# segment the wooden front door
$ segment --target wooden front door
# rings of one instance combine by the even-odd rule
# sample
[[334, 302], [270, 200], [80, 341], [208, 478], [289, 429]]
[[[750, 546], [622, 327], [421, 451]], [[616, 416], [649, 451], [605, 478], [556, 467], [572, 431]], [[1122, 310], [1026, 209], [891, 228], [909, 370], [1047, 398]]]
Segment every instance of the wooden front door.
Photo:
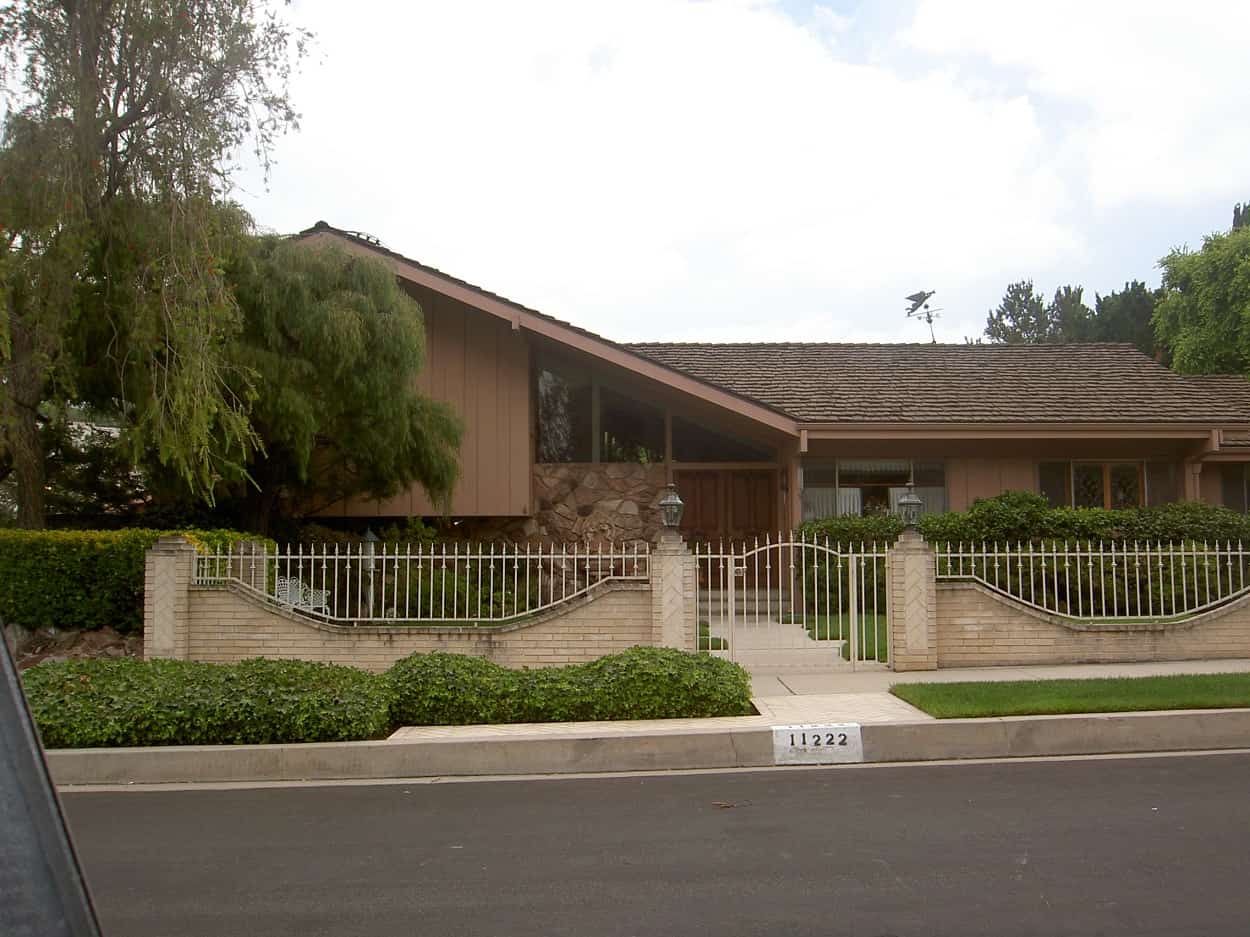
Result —
[[683, 470], [675, 473], [674, 482], [685, 505], [682, 529], [688, 541], [744, 540], [777, 533], [778, 477], [776, 470]]

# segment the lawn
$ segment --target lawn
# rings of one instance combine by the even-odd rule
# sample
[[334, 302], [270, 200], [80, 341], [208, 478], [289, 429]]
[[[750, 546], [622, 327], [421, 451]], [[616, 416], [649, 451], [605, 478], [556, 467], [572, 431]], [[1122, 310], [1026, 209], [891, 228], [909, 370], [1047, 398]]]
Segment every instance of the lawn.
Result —
[[[860, 613], [858, 622], [861, 660], [888, 661], [889, 636], [888, 620], [885, 615], [874, 615], [870, 613]], [[815, 640], [846, 640], [842, 655], [844, 660], [849, 660], [850, 650], [850, 619], [847, 613], [832, 616], [820, 615], [808, 615], [806, 621], [806, 628], [810, 637]], [[786, 615], [784, 619], [801, 622], [803, 617]]]
[[891, 688], [892, 694], [938, 718], [957, 718], [1189, 709], [1237, 708], [1250, 706], [1250, 673], [1219, 673], [1170, 676], [1000, 682], [900, 683]]

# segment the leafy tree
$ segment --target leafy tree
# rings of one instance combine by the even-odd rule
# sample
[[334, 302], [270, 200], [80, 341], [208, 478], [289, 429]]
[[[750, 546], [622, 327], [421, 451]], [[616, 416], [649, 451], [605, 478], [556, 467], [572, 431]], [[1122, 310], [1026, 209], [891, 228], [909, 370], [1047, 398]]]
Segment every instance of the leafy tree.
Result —
[[1233, 230], [1243, 227], [1250, 226], [1250, 203], [1243, 204], [1238, 203], [1234, 206], [1232, 228]]
[[266, 166], [273, 141], [297, 120], [286, 93], [292, 64], [302, 53], [307, 34], [287, 27], [264, 0], [13, 0], [0, 6], [0, 78], [19, 106], [7, 116], [0, 160], [0, 235], [5, 251], [0, 267], [5, 320], [0, 400], [5, 446], [19, 484], [19, 524], [42, 526], [45, 463], [36, 415], [40, 401], [75, 400], [80, 376], [90, 398], [108, 396], [123, 419], [123, 440], [134, 457], [147, 451], [195, 492], [210, 496], [219, 478], [240, 466], [257, 443], [246, 410], [254, 392], [247, 373], [233, 368], [223, 353], [241, 323], [222, 266], [250, 227], [242, 213], [222, 209], [231, 154], [250, 141]]
[[1033, 281], [1026, 280], [1010, 284], [1002, 301], [997, 308], [989, 313], [984, 334], [989, 341], [1010, 344], [1038, 344], [1055, 342], [1084, 340], [1089, 327], [1091, 312], [1083, 303], [1083, 288], [1067, 286], [1057, 289], [1051, 303], [1046, 304], [1042, 295], [1035, 290]]
[[1083, 301], [1083, 287], [1066, 285], [1057, 289], [1047, 311], [1051, 327], [1051, 341], [1060, 342], [1078, 342], [1091, 340], [1091, 334], [1093, 314]]
[[1183, 373], [1247, 373], [1250, 369], [1250, 227], [1244, 225], [1228, 232], [1208, 235], [1199, 251], [1175, 250], [1160, 262], [1163, 269], [1163, 297], [1156, 307], [1154, 325], [1160, 341], [1171, 349], [1173, 367]]
[[1004, 297], [997, 308], [989, 313], [984, 335], [991, 341], [1010, 344], [1031, 343], [1041, 343], [1049, 340], [1051, 328], [1048, 312], [1042, 295], [1036, 292], [1030, 279], [1009, 284]]
[[298, 510], [314, 511], [355, 493], [384, 499], [417, 482], [438, 502], [449, 496], [458, 473], [459, 422], [447, 407], [419, 394], [414, 379], [424, 362], [425, 336], [421, 310], [384, 264], [332, 247], [316, 247], [296, 241], [262, 238], [230, 265], [228, 274], [243, 317], [243, 329], [228, 353], [240, 372], [254, 373], [256, 397], [250, 413], [250, 428], [263, 444], [251, 452], [245, 464], [220, 486], [223, 497], [230, 497], [245, 528], [266, 533], [276, 510], [286, 501]]
[[1089, 340], [1103, 342], [1130, 342], [1146, 355], [1156, 355], [1156, 343], [1153, 324], [1154, 309], [1163, 291], [1152, 291], [1141, 281], [1134, 280], [1125, 284], [1123, 291], [1113, 291], [1106, 296], [1096, 295], [1094, 312], [1090, 321], [1088, 335]]

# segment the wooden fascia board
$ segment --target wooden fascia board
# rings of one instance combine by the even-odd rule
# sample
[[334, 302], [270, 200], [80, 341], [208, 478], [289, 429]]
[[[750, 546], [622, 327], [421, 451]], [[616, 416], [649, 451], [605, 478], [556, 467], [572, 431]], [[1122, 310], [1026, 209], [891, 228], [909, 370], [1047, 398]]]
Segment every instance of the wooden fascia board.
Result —
[[482, 293], [403, 260], [377, 251], [330, 231], [321, 231], [306, 236], [305, 241], [330, 239], [356, 253], [388, 261], [399, 277], [506, 321], [515, 329], [522, 328], [594, 357], [668, 386], [791, 436], [798, 436], [798, 427], [794, 419], [677, 372], [604, 341]]
[[834, 427], [799, 424], [800, 430], [805, 430], [810, 440], [896, 439], [1084, 439], [1149, 438], [1184, 439], [1210, 441], [1210, 428], [1171, 424], [1074, 424], [1064, 425], [1019, 423], [1005, 424], [865, 424], [844, 424]]

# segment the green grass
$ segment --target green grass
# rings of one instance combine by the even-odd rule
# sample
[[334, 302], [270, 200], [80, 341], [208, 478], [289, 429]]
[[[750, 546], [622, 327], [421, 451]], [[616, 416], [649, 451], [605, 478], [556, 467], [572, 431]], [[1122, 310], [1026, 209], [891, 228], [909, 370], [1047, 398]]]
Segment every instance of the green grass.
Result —
[[710, 626], [708, 622], [701, 620], [698, 624], [698, 629], [697, 650], [701, 651], [728, 650], [728, 644], [727, 640], [721, 637], [712, 637], [710, 634]]
[[[889, 632], [887, 616], [861, 612], [858, 623], [860, 639], [864, 645], [860, 650], [861, 659], [888, 661]], [[813, 640], [846, 640], [841, 655], [845, 661], [850, 659], [850, 621], [848, 613], [837, 615], [808, 615], [805, 627]], [[786, 614], [782, 619], [789, 622], [802, 622], [802, 616]]]
[[999, 682], [901, 683], [890, 688], [893, 694], [937, 718], [957, 718], [1188, 709], [1237, 708], [1250, 706], [1250, 673], [1221, 673], [1130, 678], [1112, 678]]

